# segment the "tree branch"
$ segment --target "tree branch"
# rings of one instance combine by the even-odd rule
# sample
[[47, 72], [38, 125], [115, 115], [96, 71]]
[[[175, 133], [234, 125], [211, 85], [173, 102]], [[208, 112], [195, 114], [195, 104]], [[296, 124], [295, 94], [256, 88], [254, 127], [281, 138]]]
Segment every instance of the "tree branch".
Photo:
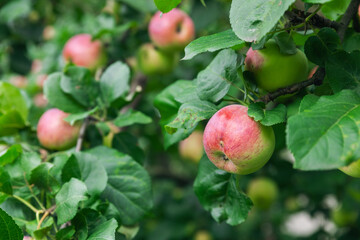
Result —
[[89, 119], [90, 120], [88, 117], [84, 119], [84, 121], [81, 126], [79, 133], [79, 137], [78, 137], [75, 151], [78, 152], [80, 152], [82, 147], [83, 141], [85, 136], [85, 132], [87, 127], [89, 123]]
[[[330, 20], [320, 16], [316, 14], [310, 18], [307, 23], [312, 26], [319, 28], [328, 27], [332, 28], [336, 30], [339, 29], [340, 25], [338, 22]], [[295, 25], [303, 23], [307, 17], [311, 15], [311, 13], [307, 13], [301, 10], [295, 9], [291, 11], [286, 11], [285, 15], [287, 16], [293, 25]]]
[[[267, 103], [271, 102], [278, 97], [283, 95], [295, 93], [301, 89], [314, 84], [317, 85], [321, 85], [326, 74], [324, 68], [318, 68], [314, 75], [309, 79], [305, 81], [298, 83], [292, 85], [288, 87], [279, 89], [274, 92], [265, 95], [256, 101], [261, 101]], [[351, 20], [353, 19], [357, 12], [360, 2], [360, 0], [352, 0], [349, 5], [345, 13], [340, 22], [336, 24], [333, 22], [329, 23], [328, 21], [326, 24], [333, 24], [333, 28], [337, 28], [337, 32], [342, 42], [344, 39], [345, 33]], [[299, 9], [295, 11], [300, 11]], [[320, 18], [322, 17], [318, 16], [320, 20]]]

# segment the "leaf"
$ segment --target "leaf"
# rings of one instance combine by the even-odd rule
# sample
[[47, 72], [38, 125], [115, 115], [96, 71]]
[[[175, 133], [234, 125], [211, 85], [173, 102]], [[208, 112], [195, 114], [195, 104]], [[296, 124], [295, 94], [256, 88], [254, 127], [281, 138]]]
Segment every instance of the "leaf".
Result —
[[84, 112], [86, 111], [83, 106], [82, 106], [70, 96], [70, 95], [63, 92], [60, 86], [62, 75], [61, 73], [54, 73], [50, 75], [49, 75], [44, 85], [44, 93], [49, 102], [52, 106], [62, 110], [65, 112], [70, 113], [77, 113]]
[[330, 56], [326, 64], [326, 75], [332, 89], [335, 93], [339, 92], [344, 89], [351, 89], [359, 87], [360, 83], [360, 51], [355, 51], [351, 53], [348, 53], [344, 51], [340, 51]]
[[117, 221], [113, 218], [109, 220], [96, 227], [93, 234], [87, 239], [89, 240], [115, 240], [115, 232], [118, 226], [118, 225]]
[[74, 226], [68, 226], [68, 227], [61, 229], [56, 233], [56, 240], [67, 240], [71, 239], [71, 237], [75, 234], [75, 230]]
[[[11, 181], [10, 175], [7, 172], [3, 167], [0, 167], [0, 192], [2, 192], [11, 195], [13, 194], [13, 191]], [[0, 231], [1, 233], [1, 229]]]
[[76, 178], [84, 182], [87, 188], [88, 193], [91, 195], [99, 195], [105, 188], [107, 181], [107, 174], [102, 164], [98, 161], [96, 157], [86, 153], [78, 152], [71, 156], [67, 162], [64, 166], [62, 170], [62, 181], [66, 182], [72, 179], [72, 178]]
[[14, 144], [3, 153], [1, 153], [0, 158], [0, 166], [4, 166], [13, 162], [20, 156], [21, 156], [22, 152], [22, 148], [20, 144]]
[[172, 134], [176, 132], [178, 128], [191, 129], [196, 128], [197, 123], [203, 120], [208, 119], [214, 115], [218, 109], [215, 105], [209, 102], [203, 101], [198, 100], [198, 101], [191, 102], [182, 104], [179, 110], [177, 117], [171, 122], [165, 126], [165, 130], [170, 134]]
[[58, 225], [64, 224], [66, 222], [72, 219], [76, 214], [79, 203], [87, 199], [86, 195], [87, 191], [86, 185], [82, 181], [75, 179], [77, 178], [72, 178], [69, 182], [65, 183], [57, 194], [55, 198], [56, 202], [56, 211], [58, 218]]
[[199, 73], [196, 80], [197, 94], [201, 100], [205, 100], [213, 102], [216, 102], [223, 98], [226, 95], [230, 88], [230, 82], [238, 80], [237, 69], [237, 55], [233, 50], [227, 49], [221, 51], [210, 64], [207, 68]]
[[315, 95], [309, 94], [305, 96], [302, 100], [300, 104], [299, 111], [300, 112], [302, 112], [310, 108], [314, 105], [315, 105], [319, 98], [320, 97]]
[[96, 107], [91, 110], [85, 112], [73, 114], [71, 114], [64, 119], [66, 121], [70, 123], [70, 125], [74, 125], [76, 121], [82, 120], [86, 118], [94, 113], [98, 110], [98, 107]]
[[340, 39], [337, 33], [333, 29], [329, 28], [322, 28], [318, 33], [316, 36], [312, 36], [306, 41], [304, 49], [306, 55], [309, 60], [317, 65], [322, 66], [320, 67], [325, 67], [325, 63], [329, 55], [336, 51], [337, 48], [340, 47]]
[[134, 136], [127, 132], [120, 132], [114, 136], [113, 143], [113, 148], [114, 148], [123, 153], [127, 154], [140, 164], [143, 165], [145, 161], [145, 156], [144, 152], [138, 145], [138, 139]]
[[280, 53], [288, 55], [292, 55], [297, 53], [297, 49], [295, 44], [291, 36], [286, 32], [282, 32], [275, 35], [274, 38], [276, 42], [279, 47], [280, 51]]
[[12, 22], [16, 20], [18, 18], [23, 17], [29, 14], [31, 10], [31, 1], [29, 0], [18, 0], [16, 1], [10, 1], [5, 5], [1, 7], [0, 12], [0, 21], [3, 22]]
[[312, 107], [308, 108], [289, 118], [287, 128], [287, 134], [286, 138], [288, 147], [294, 155], [295, 159], [294, 167], [303, 170], [318, 170], [335, 169], [347, 165], [353, 161], [360, 159], [360, 137], [359, 133], [360, 125], [360, 96], [349, 90], [344, 90], [339, 93], [331, 96], [323, 96], [318, 99]]
[[8, 113], [16, 111], [21, 117], [24, 123], [25, 122], [26, 122], [28, 114], [28, 107], [25, 99], [19, 90], [14, 86], [9, 83], [1, 81], [0, 84], [0, 114], [5, 115]]
[[66, 69], [65, 74], [62, 75], [60, 83], [61, 89], [66, 93], [70, 95], [79, 103], [83, 106], [88, 107], [93, 107], [96, 103], [95, 101], [98, 96], [100, 92], [98, 84], [93, 77], [91, 73], [87, 68], [71, 66]]
[[152, 122], [152, 119], [146, 115], [141, 112], [139, 112], [134, 110], [130, 110], [123, 114], [121, 114], [114, 120], [114, 124], [119, 127], [123, 127], [128, 126], [135, 124], [147, 124]]
[[176, 8], [177, 5], [181, 3], [181, 0], [154, 0], [156, 6], [161, 12], [166, 13], [170, 11], [174, 8]]
[[322, 4], [333, 1], [334, 0], [301, 0], [305, 3], [318, 4]]
[[5, 136], [12, 135], [16, 133], [21, 129], [25, 127], [25, 123], [18, 112], [19, 111], [12, 111], [10, 112], [9, 112], [4, 115], [0, 116], [0, 136]]
[[249, 116], [254, 118], [255, 121], [259, 121], [262, 125], [269, 126], [270, 126], [281, 123], [286, 122], [287, 110], [285, 106], [286, 105], [281, 104], [277, 105], [274, 109], [268, 110], [263, 109], [263, 104], [259, 103], [252, 103], [251, 105], [250, 103], [248, 110], [248, 114]]
[[322, 6], [321, 11], [325, 16], [325, 17], [335, 21], [339, 19], [339, 17], [343, 15], [345, 12], [350, 3], [351, 0], [330, 0], [332, 1], [328, 1]]
[[117, 61], [108, 67], [102, 75], [100, 79], [100, 85], [101, 93], [103, 98], [108, 104], [108, 105], [116, 99], [124, 95], [129, 89], [130, 70], [127, 65], [119, 61]]
[[5, 211], [0, 208], [0, 235], [2, 240], [21, 240], [23, 239], [23, 235], [21, 230], [17, 224], [14, 221]]
[[137, 1], [131, 0], [120, 0], [120, 1], [125, 3], [137, 10], [141, 12], [148, 13], [148, 12], [152, 12], [156, 11], [156, 7], [153, 0], [135, 0]]
[[96, 228], [100, 225], [106, 221], [105, 217], [101, 215], [98, 211], [92, 209], [86, 208], [82, 208], [77, 214], [71, 221], [71, 225], [75, 226], [76, 233], [75, 231], [75, 239], [80, 240], [87, 240], [89, 235], [90, 235], [95, 232]]
[[53, 218], [47, 218], [42, 224], [40, 229], [35, 230], [33, 233], [35, 237], [35, 239], [47, 239], [47, 237], [46, 237], [52, 228], [54, 223]]
[[291, 4], [295, 2], [295, 0], [254, 0], [250, 1], [246, 0], [233, 0], [231, 5], [230, 14], [230, 21], [232, 28], [235, 33], [239, 38], [248, 42], [257, 41], [259, 40], [275, 26], [279, 20], [284, 14]]
[[213, 52], [224, 49], [235, 47], [235, 46], [239, 48], [245, 46], [245, 42], [237, 37], [233, 31], [230, 29], [223, 32], [217, 33], [212, 35], [201, 37], [193, 41], [185, 47], [185, 57], [181, 60], [187, 60], [191, 59], [197, 55], [204, 52]]
[[205, 153], [203, 157], [200, 161], [198, 174], [194, 183], [194, 190], [200, 202], [206, 210], [210, 211], [213, 218], [218, 222], [226, 221], [229, 224], [234, 226], [245, 221], [252, 206], [251, 200], [243, 193], [239, 191], [236, 185], [236, 176], [219, 169], [213, 164], [210, 162]]
[[53, 166], [53, 164], [46, 162], [41, 164], [31, 171], [30, 183], [34, 184], [41, 189], [49, 190], [49, 188], [58, 185], [58, 184], [54, 177], [50, 174], [50, 170]]

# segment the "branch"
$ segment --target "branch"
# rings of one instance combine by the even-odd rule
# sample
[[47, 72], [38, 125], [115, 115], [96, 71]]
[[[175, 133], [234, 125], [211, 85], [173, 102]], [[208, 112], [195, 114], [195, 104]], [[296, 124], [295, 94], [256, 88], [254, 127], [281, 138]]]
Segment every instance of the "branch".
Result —
[[[256, 101], [260, 101], [268, 103], [280, 96], [294, 93], [306, 87], [314, 84], [318, 86], [322, 84], [324, 78], [326, 73], [324, 68], [318, 68], [314, 75], [309, 79], [305, 81], [295, 84], [285, 88], [281, 88], [275, 91], [276, 92], [269, 93], [265, 95]], [[340, 22], [336, 24], [333, 22], [326, 24], [333, 24], [333, 28], [337, 28], [337, 32], [342, 42], [344, 39], [345, 33], [351, 21], [357, 13], [358, 8], [360, 3], [360, 0], [352, 0], [349, 5], [345, 13]], [[320, 18], [322, 17], [318, 16], [320, 20]], [[295, 10], [298, 11], [300, 10]]]
[[[144, 89], [146, 85], [148, 78], [144, 75], [140, 73], [139, 73], [135, 76], [134, 80], [131, 85], [129, 93], [127, 98], [128, 98], [132, 99], [137, 92], [142, 92]], [[142, 96], [140, 95], [138, 95], [131, 103], [125, 106], [120, 110], [120, 114], [126, 113], [129, 109], [135, 108], [139, 102]]]
[[76, 152], [80, 152], [82, 147], [83, 141], [85, 136], [85, 132], [87, 127], [89, 123], [89, 119], [88, 117], [84, 119], [84, 121], [81, 126], [78, 139], [77, 140], [76, 148], [75, 150]]
[[[328, 27], [332, 28], [336, 30], [339, 29], [340, 25], [338, 22], [329, 20], [329, 19], [322, 17], [317, 14], [316, 14], [310, 18], [307, 23], [312, 26], [319, 28]], [[286, 11], [285, 15], [286, 15], [293, 24], [294, 25], [300, 24], [304, 22], [307, 17], [311, 15], [311, 13], [307, 13], [301, 10], [295, 9], [291, 11]]]

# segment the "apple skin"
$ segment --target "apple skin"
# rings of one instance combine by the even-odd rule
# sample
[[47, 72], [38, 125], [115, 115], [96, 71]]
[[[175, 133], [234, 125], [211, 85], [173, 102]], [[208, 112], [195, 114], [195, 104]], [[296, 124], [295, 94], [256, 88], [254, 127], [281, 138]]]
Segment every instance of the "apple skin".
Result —
[[63, 119], [70, 115], [58, 109], [54, 108], [48, 110], [43, 114], [39, 120], [37, 127], [37, 136], [42, 146], [48, 149], [55, 150], [65, 150], [74, 146], [78, 137], [80, 129], [80, 124], [76, 124], [72, 126]]
[[212, 116], [205, 128], [203, 140], [204, 148], [207, 155], [210, 160], [215, 166], [228, 172], [244, 175], [252, 173], [263, 167], [270, 158], [275, 148], [275, 137], [272, 127], [264, 126], [250, 118], [247, 114], [248, 107], [240, 105], [230, 105], [221, 109]]
[[278, 195], [278, 188], [275, 182], [268, 178], [263, 177], [255, 179], [254, 179], [250, 182], [248, 186], [247, 193], [250, 198], [253, 202], [255, 207], [261, 210], [268, 210], [274, 202], [276, 199]]
[[22, 76], [18, 75], [20, 76], [14, 76], [9, 79], [9, 81], [10, 83], [18, 88], [26, 88], [28, 84], [28, 81], [26, 77]]
[[179, 143], [179, 152], [181, 157], [185, 159], [188, 159], [196, 163], [198, 163], [202, 157], [203, 153], [204, 153], [203, 146], [203, 132], [198, 130], [196, 130], [187, 138]]
[[245, 70], [249, 71], [254, 73], [255, 79], [258, 87], [269, 92], [272, 92], [280, 88], [283, 88], [296, 83], [303, 81], [307, 79], [308, 63], [307, 59], [304, 53], [297, 49], [296, 53], [292, 55], [287, 55], [280, 53], [280, 49], [274, 40], [270, 40], [265, 44], [265, 48], [258, 50], [249, 49], [245, 61]]
[[39, 93], [37, 94], [33, 97], [34, 105], [40, 108], [43, 108], [47, 106], [48, 102], [48, 101], [43, 93]]
[[160, 10], [153, 16], [149, 24], [148, 31], [151, 39], [154, 44], [158, 47], [162, 49], [166, 49], [170, 51], [178, 50], [182, 50], [185, 46], [193, 40], [195, 36], [195, 29], [194, 24], [192, 20], [186, 13], [181, 10], [174, 8], [170, 12], [161, 14]]
[[106, 63], [106, 58], [101, 42], [98, 40], [92, 41], [91, 35], [87, 34], [78, 34], [69, 39], [65, 45], [63, 52], [63, 57], [66, 62], [72, 61], [75, 65], [85, 67], [91, 70], [95, 70], [96, 68], [100, 67]]
[[153, 44], [148, 43], [143, 45], [142, 45], [138, 52], [137, 57], [137, 61], [139, 69], [146, 75], [154, 75], [170, 73], [174, 69], [178, 62], [178, 57], [176, 53], [170, 53], [164, 52], [155, 48]]
[[359, 178], [360, 178], [360, 159], [353, 162], [349, 165], [344, 167], [339, 168], [339, 170], [340, 170], [346, 174], [352, 177]]

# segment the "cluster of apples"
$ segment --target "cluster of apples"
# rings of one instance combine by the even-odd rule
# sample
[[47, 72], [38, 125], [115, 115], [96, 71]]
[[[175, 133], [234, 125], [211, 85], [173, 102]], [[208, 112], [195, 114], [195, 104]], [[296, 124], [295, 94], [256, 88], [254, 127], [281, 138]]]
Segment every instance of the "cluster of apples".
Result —
[[193, 40], [195, 35], [195, 28], [192, 20], [184, 11], [176, 8], [167, 13], [157, 12], [151, 19], [148, 28], [149, 35], [152, 43], [147, 43], [141, 46], [137, 55], [137, 62], [140, 69], [145, 75], [150, 75], [165, 74], [171, 72], [177, 64], [179, 60], [179, 51], [183, 50], [185, 46]]

